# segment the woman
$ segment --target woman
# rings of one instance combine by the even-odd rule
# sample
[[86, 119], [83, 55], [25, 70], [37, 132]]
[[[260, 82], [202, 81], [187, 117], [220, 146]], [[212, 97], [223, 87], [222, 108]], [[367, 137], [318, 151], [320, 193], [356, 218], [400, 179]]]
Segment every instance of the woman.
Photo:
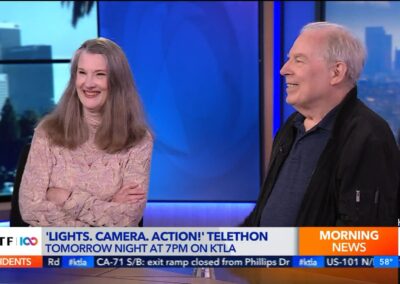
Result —
[[103, 37], [86, 41], [76, 52], [71, 63], [71, 76], [67, 87], [58, 105], [53, 112], [43, 118], [35, 130], [28, 159], [21, 182], [19, 202], [22, 218], [32, 226], [136, 226], [141, 219], [146, 204], [153, 139], [146, 125], [141, 105], [127, 60], [121, 48], [113, 42]]

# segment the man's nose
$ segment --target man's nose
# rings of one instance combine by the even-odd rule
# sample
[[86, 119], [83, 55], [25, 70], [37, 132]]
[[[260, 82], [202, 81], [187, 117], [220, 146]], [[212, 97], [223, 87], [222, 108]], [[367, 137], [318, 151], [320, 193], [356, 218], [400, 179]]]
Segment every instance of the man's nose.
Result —
[[284, 76], [288, 74], [289, 74], [290, 67], [289, 65], [289, 61], [287, 61], [282, 67], [280, 70], [280, 74], [283, 76]]

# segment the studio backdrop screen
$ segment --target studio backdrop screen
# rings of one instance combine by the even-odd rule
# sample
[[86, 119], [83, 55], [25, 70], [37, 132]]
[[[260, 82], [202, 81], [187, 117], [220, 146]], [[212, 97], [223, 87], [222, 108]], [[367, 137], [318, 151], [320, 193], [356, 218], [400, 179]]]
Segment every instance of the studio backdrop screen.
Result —
[[149, 200], [247, 201], [256, 199], [260, 183], [259, 95], [259, 77], [258, 2], [105, 2], [101, 1], [98, 6], [100, 35], [116, 41], [124, 50], [130, 63], [149, 123], [155, 135], [149, 193]]

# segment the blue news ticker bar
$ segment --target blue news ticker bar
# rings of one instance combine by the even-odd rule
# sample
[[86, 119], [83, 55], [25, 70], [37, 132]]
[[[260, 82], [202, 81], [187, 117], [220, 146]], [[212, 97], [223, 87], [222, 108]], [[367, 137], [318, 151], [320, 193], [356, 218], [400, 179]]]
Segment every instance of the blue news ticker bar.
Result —
[[119, 268], [117, 267], [132, 268], [163, 268], [210, 267], [236, 267], [281, 268], [285, 267], [306, 268], [325, 268], [323, 267], [336, 268], [398, 268], [400, 259], [398, 256], [43, 256], [43, 267], [52, 268]]
[[52, 268], [101, 268], [132, 267], [130, 268], [174, 267], [182, 268], [189, 267], [266, 267], [270, 268], [277, 267], [292, 267], [292, 256], [43, 256], [43, 267]]
[[371, 268], [374, 267], [374, 258], [371, 256], [329, 256], [325, 257], [325, 267], [336, 267], [340, 268], [359, 267]]
[[373, 266], [376, 268], [395, 268], [399, 267], [399, 257], [397, 256], [375, 256], [373, 259]]
[[94, 266], [94, 257], [92, 256], [62, 256], [62, 267], [65, 268], [93, 268]]
[[325, 267], [325, 260], [323, 256], [294, 256], [293, 259], [293, 267], [310, 268], [320, 268]]

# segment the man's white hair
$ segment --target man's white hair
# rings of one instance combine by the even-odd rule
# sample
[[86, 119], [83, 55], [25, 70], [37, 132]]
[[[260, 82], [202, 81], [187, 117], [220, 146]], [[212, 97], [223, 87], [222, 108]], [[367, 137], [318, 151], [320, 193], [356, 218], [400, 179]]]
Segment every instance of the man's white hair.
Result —
[[326, 22], [314, 22], [306, 25], [302, 28], [301, 33], [311, 30], [325, 30], [327, 39], [327, 49], [324, 55], [329, 63], [330, 62], [342, 61], [346, 64], [348, 69], [347, 73], [347, 77], [355, 84], [359, 77], [364, 66], [366, 55], [366, 51], [363, 43], [344, 26], [338, 24]]

